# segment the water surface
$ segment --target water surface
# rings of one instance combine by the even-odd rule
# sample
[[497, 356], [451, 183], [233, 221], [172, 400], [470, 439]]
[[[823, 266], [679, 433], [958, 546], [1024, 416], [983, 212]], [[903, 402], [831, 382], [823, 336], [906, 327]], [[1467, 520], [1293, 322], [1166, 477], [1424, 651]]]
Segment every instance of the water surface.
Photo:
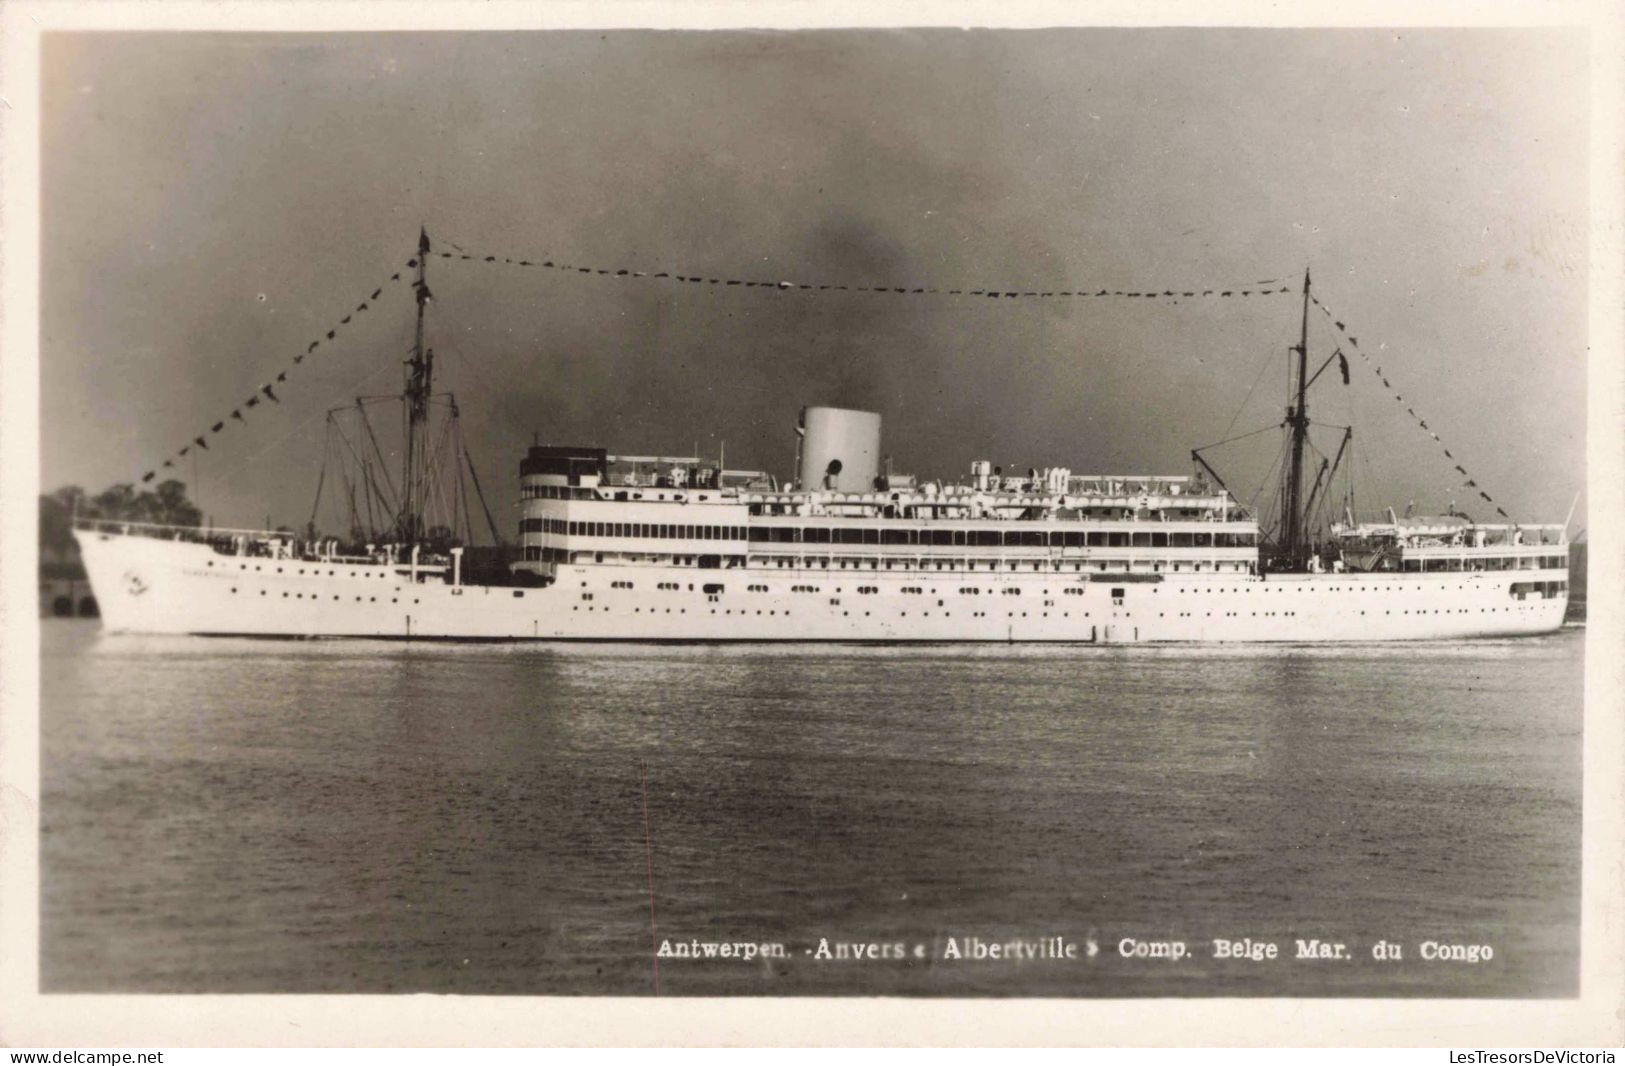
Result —
[[[661, 994], [1568, 996], [1577, 991], [1583, 630], [1536, 638], [1411, 645], [1129, 648], [468, 645], [107, 637], [92, 622], [43, 625], [42, 987], [47, 991], [290, 992], [440, 991], [491, 994], [650, 994], [657, 939], [783, 942], [784, 960], [660, 961]], [[1073, 961], [970, 962], [941, 959], [947, 937], [989, 941], [1062, 935], [1081, 950]], [[808, 955], [821, 939], [926, 945], [926, 959], [827, 963]], [[1265, 964], [1211, 958], [1212, 937], [1276, 942], [1284, 958]], [[1426, 963], [1415, 956], [1424, 940], [1492, 946], [1489, 963]], [[1120, 957], [1122, 938], [1185, 942], [1192, 956], [1177, 962]], [[1295, 939], [1346, 942], [1349, 961], [1296, 961]], [[1403, 962], [1373, 960], [1378, 939], [1404, 945]]]

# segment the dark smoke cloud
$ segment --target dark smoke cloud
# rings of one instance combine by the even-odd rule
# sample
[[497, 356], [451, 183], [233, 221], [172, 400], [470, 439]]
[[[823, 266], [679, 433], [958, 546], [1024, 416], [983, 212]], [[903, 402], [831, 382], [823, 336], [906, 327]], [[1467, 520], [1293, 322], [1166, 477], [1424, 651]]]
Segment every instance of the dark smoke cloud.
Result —
[[[419, 224], [474, 251], [639, 269], [848, 284], [1124, 288], [1296, 277], [1313, 262], [1320, 293], [1350, 322], [1475, 475], [1517, 515], [1560, 517], [1583, 479], [1586, 207], [1584, 38], [1557, 31], [937, 31], [363, 35], [53, 35], [45, 44], [42, 379], [44, 484], [129, 481], [242, 401], [410, 255]], [[1060, 303], [719, 289], [433, 260], [431, 333], [444, 385], [458, 391], [483, 482], [509, 526], [517, 457], [533, 436], [634, 452], [727, 449], [729, 464], [789, 473], [797, 409], [828, 402], [881, 410], [897, 468], [953, 477], [979, 456], [1007, 465], [1183, 472], [1191, 446], [1219, 439], [1258, 380], [1237, 430], [1280, 420], [1285, 350], [1298, 334], [1296, 303]], [[301, 522], [309, 509], [327, 407], [397, 388], [411, 332], [409, 295], [395, 290], [290, 378], [277, 405], [222, 434], [201, 463], [203, 505], [219, 523]], [[1353, 386], [1316, 396], [1316, 416], [1361, 426], [1363, 497], [1443, 507], [1456, 490], [1449, 466], [1358, 365]], [[1239, 455], [1238, 483], [1256, 483], [1273, 455]], [[1336, 339], [1318, 322], [1311, 343], [1327, 353]]]

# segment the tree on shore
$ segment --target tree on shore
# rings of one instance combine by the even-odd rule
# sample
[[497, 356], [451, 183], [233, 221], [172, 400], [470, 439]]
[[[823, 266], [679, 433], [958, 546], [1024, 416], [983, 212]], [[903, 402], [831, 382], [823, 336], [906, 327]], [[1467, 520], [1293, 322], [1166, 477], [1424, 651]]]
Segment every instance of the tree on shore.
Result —
[[40, 497], [40, 544], [42, 551], [65, 556], [73, 551], [71, 524], [74, 518], [94, 518], [182, 526], [199, 526], [203, 515], [188, 499], [184, 482], [171, 479], [159, 483], [154, 490], [137, 492], [129, 483], [115, 484], [92, 498], [79, 486], [65, 486]]

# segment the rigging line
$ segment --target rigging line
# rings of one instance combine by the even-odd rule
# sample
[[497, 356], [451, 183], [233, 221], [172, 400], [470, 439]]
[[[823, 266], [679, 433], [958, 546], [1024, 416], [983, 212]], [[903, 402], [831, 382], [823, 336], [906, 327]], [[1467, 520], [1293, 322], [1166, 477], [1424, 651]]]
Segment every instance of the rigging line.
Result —
[[1281, 423], [1274, 423], [1256, 430], [1234, 437], [1228, 438], [1212, 444], [1205, 445], [1195, 449], [1197, 452], [1205, 451], [1252, 437], [1281, 429]]
[[[441, 350], [449, 350], [466, 367], [474, 374], [480, 391], [490, 400], [499, 401], [512, 394], [511, 388], [507, 393], [503, 393], [490, 385], [489, 381], [471, 360], [464, 356], [459, 347], [448, 342], [443, 342]], [[505, 408], [503, 403], [495, 401], [489, 409], [516, 431], [522, 440], [528, 432]]]
[[473, 480], [474, 486], [492, 533], [494, 544], [499, 546], [504, 542], [499, 534], [490, 510], [483, 493], [476, 469], [465, 445], [464, 450], [464, 457]]
[[[349, 470], [349, 464], [340, 457], [338, 469], [342, 484], [350, 499], [352, 513], [350, 527], [354, 527], [354, 486]], [[354, 446], [350, 441], [339, 422], [331, 417], [334, 412], [329, 412], [329, 428], [344, 446], [352, 458], [357, 458]]]
[[[472, 513], [470, 494], [466, 483], [459, 474], [459, 483], [463, 504], [466, 535], [466, 542], [472, 547], [476, 544], [475, 529]], [[456, 446], [459, 456], [466, 461], [468, 455], [465, 435], [459, 430]]]
[[[425, 457], [424, 480], [434, 497], [434, 503], [439, 509], [438, 514], [444, 516], [448, 510], [443, 475], [445, 449], [451, 426], [456, 420], [449, 418], [443, 420], [440, 437], [435, 440], [429, 453]], [[454, 508], [449, 521], [450, 526], [454, 527], [456, 521]]]
[[393, 513], [378, 482], [378, 477], [374, 462], [370, 458], [363, 457], [363, 476], [367, 492], [366, 497], [368, 529], [370, 539], [376, 540], [383, 529], [382, 518]]
[[383, 479], [382, 485], [388, 488], [388, 497], [380, 495], [380, 505], [392, 515], [397, 512], [397, 501], [399, 496], [389, 472], [389, 464], [383, 455], [365, 406], [358, 397], [356, 411], [372, 445], [373, 453], [377, 463], [378, 471], [374, 476], [375, 483], [380, 475]]
[[1246, 396], [1236, 411], [1225, 431], [1226, 436], [1230, 433], [1253, 396], [1276, 357], [1274, 352], [1266, 351], [1261, 361], [1260, 370]]
[[377, 462], [368, 462], [368, 475], [374, 491], [377, 505], [373, 520], [375, 538], [384, 539], [390, 531], [396, 510], [392, 497], [386, 495], [380, 479], [381, 474], [388, 473]]
[[[262, 394], [269, 401], [280, 403], [274, 392], [274, 387], [285, 383], [290, 373], [321, 346], [322, 340], [314, 340], [273, 378], [264, 383], [227, 416], [219, 420], [206, 432], [210, 435], [219, 435], [228, 421], [240, 421], [246, 426], [249, 421], [242, 411], [258, 406]], [[333, 342], [341, 330], [378, 300], [389, 282], [384, 282], [324, 334], [328, 342]], [[185, 456], [191, 449], [193, 443], [189, 443], [164, 461]], [[143, 475], [140, 482], [150, 481], [163, 466], [158, 466]], [[208, 448], [202, 433], [192, 439], [200, 449]], [[390, 277], [390, 282], [401, 280], [399, 271]], [[418, 262], [414, 259], [407, 264], [414, 267]]]
[[358, 462], [360, 461], [360, 457], [354, 445], [350, 440], [348, 434], [345, 433], [342, 426], [335, 421], [332, 423], [339, 438], [352, 458]]
[[[767, 289], [778, 292], [799, 291], [832, 291], [898, 295], [928, 295], [973, 296], [992, 298], [1093, 298], [1106, 297], [1151, 299], [1228, 298], [1261, 296], [1290, 293], [1290, 286], [1265, 285], [1194, 287], [1126, 290], [1089, 286], [1080, 289], [1075, 284], [1065, 290], [994, 287], [891, 286], [796, 282], [785, 280], [751, 280], [734, 277], [576, 265], [548, 259], [516, 259], [506, 256], [486, 255], [464, 252], [457, 254], [443, 251], [429, 254], [445, 259], [553, 270], [559, 272], [620, 279], [641, 279], [714, 286]], [[453, 243], [437, 236], [434, 240]]]
[[[463, 476], [461, 459], [463, 451], [460, 423], [453, 434], [453, 439], [451, 443], [453, 464], [457, 470], [453, 506], [455, 519], [460, 510], [460, 527], [454, 522], [454, 534], [466, 544], [472, 541], [472, 523], [468, 508], [466, 481]], [[459, 529], [466, 533], [458, 533]]]
[[374, 505], [375, 487], [373, 483], [371, 471], [371, 463], [363, 457], [361, 464], [361, 479], [364, 490], [363, 500], [366, 511], [366, 531], [368, 540], [374, 539], [377, 523], [376, 511]]
[[321, 466], [310, 518], [307, 524], [307, 529], [313, 530], [320, 504], [324, 486], [329, 454], [331, 450], [331, 440], [332, 420], [330, 414], [328, 420], [328, 431], [325, 437], [324, 444], [323, 461]]
[[[1338, 332], [1391, 393], [1397, 402], [1404, 403], [1402, 395], [1389, 381], [1369, 355], [1359, 348], [1357, 337], [1350, 333], [1345, 322], [1341, 320], [1317, 297], [1311, 296]], [[1443, 449], [1448, 460], [1455, 458], [1435, 431], [1431, 430], [1423, 417], [1416, 413], [1413, 405], [1405, 409], [1420, 430]], [[1476, 480], [1471, 474], [1461, 469], [1463, 476], [1470, 484], [1462, 487], [1479, 488], [1478, 495], [1504, 517], [1511, 517], [1487, 492], [1477, 485]], [[1464, 467], [1458, 458], [1457, 467]]]
[[[334, 423], [339, 439], [343, 442], [358, 470], [365, 471], [368, 464], [365, 457], [361, 453], [340, 424], [335, 419]], [[347, 486], [351, 485], [350, 469], [349, 464], [345, 464], [340, 467]], [[350, 490], [353, 494], [353, 485]]]
[[[1279, 473], [1285, 466], [1290, 448], [1289, 444], [1284, 442], [1255, 493], [1252, 500], [1256, 502], [1266, 489], [1278, 489]], [[1284, 517], [1284, 500], [1277, 498], [1273, 521], [1278, 526]]]
[[1249, 504], [1250, 509], [1255, 509], [1257, 500], [1264, 490], [1265, 486], [1270, 484], [1274, 479], [1274, 472], [1282, 464], [1288, 445], [1284, 441], [1275, 458], [1272, 462], [1259, 486], [1250, 499]]
[[347, 531], [351, 539], [356, 539], [355, 534], [361, 531], [360, 517], [356, 504], [355, 481], [347, 476], [346, 481], [348, 489], [349, 522], [347, 527]]
[[[308, 429], [311, 422], [319, 415], [325, 416], [326, 411], [318, 411], [297, 424], [289, 433], [269, 443], [264, 447], [252, 453], [242, 461], [246, 464], [255, 462], [269, 451], [281, 446], [294, 437], [303, 433]], [[342, 391], [349, 392], [366, 383], [383, 371], [387, 367], [379, 367], [357, 380], [354, 385]]]
[[473, 526], [472, 519], [468, 504], [468, 494], [463, 481], [460, 476], [456, 484], [458, 485], [457, 499], [461, 509], [461, 531], [457, 538], [471, 545], [473, 538], [472, 530]]
[[355, 517], [354, 482], [349, 472], [348, 464], [339, 466], [344, 493], [340, 500], [341, 504], [347, 500], [349, 505], [349, 521], [345, 523], [346, 531], [355, 529]]

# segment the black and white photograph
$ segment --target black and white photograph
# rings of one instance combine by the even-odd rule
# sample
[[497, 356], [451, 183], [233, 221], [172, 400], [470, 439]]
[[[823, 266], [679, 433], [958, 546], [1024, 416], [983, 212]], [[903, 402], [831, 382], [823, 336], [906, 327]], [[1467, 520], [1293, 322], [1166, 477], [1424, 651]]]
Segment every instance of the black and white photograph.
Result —
[[[7, 600], [7, 641], [28, 627], [38, 772], [25, 840], [38, 874], [6, 898], [38, 900], [24, 977], [39, 997], [256, 995], [658, 999], [962, 1001], [1442, 1001], [1583, 1006], [1620, 962], [1618, 936], [1586, 940], [1598, 831], [1616, 860], [1617, 750], [1593, 781], [1597, 744], [1618, 742], [1617, 658], [1619, 413], [1588, 384], [1620, 354], [1597, 337], [1598, 292], [1617, 292], [1618, 263], [1596, 260], [1597, 30], [1578, 22], [1335, 25], [933, 25], [904, 11], [886, 25], [444, 25], [37, 27], [37, 352], [8, 352], [37, 368], [37, 451], [6, 509], [37, 523], [37, 602]], [[1608, 1012], [1539, 1039], [1600, 1044], [1621, 1022]]]

